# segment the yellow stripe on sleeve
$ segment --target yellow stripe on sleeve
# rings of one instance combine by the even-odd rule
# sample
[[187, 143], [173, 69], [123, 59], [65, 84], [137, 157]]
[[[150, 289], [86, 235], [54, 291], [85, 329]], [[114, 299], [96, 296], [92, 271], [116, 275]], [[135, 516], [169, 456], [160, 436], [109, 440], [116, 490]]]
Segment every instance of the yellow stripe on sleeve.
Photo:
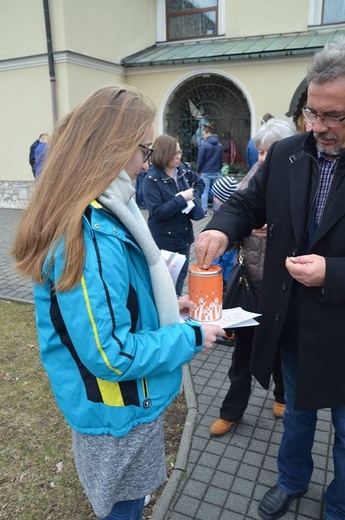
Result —
[[116, 368], [112, 366], [107, 357], [101, 344], [95, 320], [93, 315], [89, 298], [85, 280], [84, 275], [82, 275], [81, 281], [81, 285], [88, 314], [92, 327], [94, 337], [97, 348], [101, 355], [104, 362], [109, 369], [121, 376], [122, 372]]

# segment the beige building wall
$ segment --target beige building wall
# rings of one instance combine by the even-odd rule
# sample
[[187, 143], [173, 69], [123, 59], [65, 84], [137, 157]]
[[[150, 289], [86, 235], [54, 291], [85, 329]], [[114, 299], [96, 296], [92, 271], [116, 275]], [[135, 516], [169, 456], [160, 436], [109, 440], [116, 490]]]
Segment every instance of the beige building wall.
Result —
[[44, 15], [41, 0], [32, 0], [28, 1], [18, 0], [0, 0], [0, 60], [5, 60], [42, 54], [46, 53], [46, 45], [44, 19]]
[[[60, 118], [98, 87], [109, 84], [129, 83], [152, 99], [157, 108], [156, 135], [164, 131], [163, 115], [165, 107], [174, 90], [189, 77], [205, 72], [220, 74], [234, 82], [246, 98], [252, 118], [252, 135], [259, 128], [261, 116], [268, 111], [283, 119], [293, 95], [304, 76], [310, 58], [291, 57], [282, 59], [238, 60], [201, 64], [123, 69], [121, 59], [156, 44], [157, 34], [165, 30], [165, 0], [49, 0], [50, 14], [56, 81], [52, 83], [49, 76], [45, 23], [42, 0], [0, 0], [0, 110], [3, 123], [0, 127], [0, 207], [23, 206], [34, 183], [28, 159], [30, 144], [43, 132], [51, 133], [53, 128], [52, 98], [55, 85], [57, 114]], [[267, 0], [260, 2], [253, 0], [219, 0], [225, 36], [231, 38], [263, 34], [274, 34], [307, 30], [310, 0]]]
[[0, 91], [0, 97], [2, 124], [0, 126], [0, 140], [2, 144], [0, 148], [0, 180], [32, 180], [31, 168], [28, 162], [30, 144], [36, 139], [39, 134], [44, 132], [51, 133], [52, 129], [52, 124], [49, 80], [46, 66], [39, 66], [16, 69], [1, 72]]
[[232, 1], [226, 0], [226, 7], [225, 11], [226, 23], [226, 37], [232, 38], [237, 37], [276, 34], [300, 31], [306, 31], [308, 24], [309, 0], [266, 0], [262, 1], [252, 0], [242, 0]]
[[107, 84], [125, 83], [125, 70], [120, 64], [121, 58], [155, 43], [156, 15], [156, 0], [103, 0], [99, 2], [91, 0], [49, 0], [50, 17], [56, 80], [52, 83], [49, 76], [45, 22], [42, 0], [31, 0], [27, 2], [20, 0], [0, 0], [0, 106], [3, 123], [0, 127], [0, 206], [24, 205], [34, 179], [28, 161], [30, 144], [43, 132], [51, 133], [53, 129], [52, 86], [55, 87], [58, 120], [95, 89]]
[[156, 40], [156, 0], [151, 0], [50, 0], [53, 29], [54, 51], [67, 49], [71, 51], [99, 59], [119, 64], [122, 58], [155, 44]]
[[86, 64], [80, 65], [66, 63], [57, 67], [59, 79], [57, 82], [59, 86], [58, 98], [60, 103], [58, 110], [61, 117], [70, 111], [74, 107], [88, 96], [94, 91], [102, 86], [114, 84], [126, 84], [123, 68], [118, 67], [98, 68], [94, 68]]

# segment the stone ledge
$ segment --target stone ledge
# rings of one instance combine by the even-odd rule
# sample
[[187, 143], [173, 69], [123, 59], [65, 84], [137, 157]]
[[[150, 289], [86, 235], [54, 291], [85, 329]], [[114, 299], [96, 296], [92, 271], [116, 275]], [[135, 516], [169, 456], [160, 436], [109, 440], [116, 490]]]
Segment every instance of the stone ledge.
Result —
[[0, 208], [21, 209], [25, 209], [27, 206], [35, 185], [34, 180], [30, 181], [0, 181]]

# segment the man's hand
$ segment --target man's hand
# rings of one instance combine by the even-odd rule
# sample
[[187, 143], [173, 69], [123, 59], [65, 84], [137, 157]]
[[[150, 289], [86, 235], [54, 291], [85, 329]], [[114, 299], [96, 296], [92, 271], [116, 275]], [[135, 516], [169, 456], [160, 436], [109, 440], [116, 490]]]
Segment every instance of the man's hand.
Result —
[[209, 268], [213, 260], [218, 257], [224, 253], [228, 246], [229, 241], [227, 235], [221, 231], [215, 230], [208, 230], [203, 232], [196, 238], [195, 245], [195, 252], [198, 264], [198, 267], [205, 269]]
[[326, 262], [324, 257], [314, 254], [306, 255], [294, 257], [287, 257], [285, 264], [287, 269], [292, 277], [307, 287], [315, 287], [324, 285], [326, 272]]

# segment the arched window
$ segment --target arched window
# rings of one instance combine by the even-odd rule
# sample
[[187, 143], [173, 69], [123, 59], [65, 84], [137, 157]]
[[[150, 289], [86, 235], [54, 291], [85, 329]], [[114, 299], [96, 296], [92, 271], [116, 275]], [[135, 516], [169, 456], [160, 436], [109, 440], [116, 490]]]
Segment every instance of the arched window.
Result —
[[232, 81], [218, 74], [204, 73], [187, 79], [180, 84], [171, 95], [166, 104], [163, 117], [164, 121], [163, 133], [174, 136], [178, 139], [184, 152], [183, 160], [192, 163], [196, 161], [198, 147], [202, 138], [202, 129], [205, 124], [211, 124], [221, 140], [225, 133], [230, 134], [237, 143], [241, 157], [244, 158], [250, 132], [250, 114], [248, 104], [242, 92]]

